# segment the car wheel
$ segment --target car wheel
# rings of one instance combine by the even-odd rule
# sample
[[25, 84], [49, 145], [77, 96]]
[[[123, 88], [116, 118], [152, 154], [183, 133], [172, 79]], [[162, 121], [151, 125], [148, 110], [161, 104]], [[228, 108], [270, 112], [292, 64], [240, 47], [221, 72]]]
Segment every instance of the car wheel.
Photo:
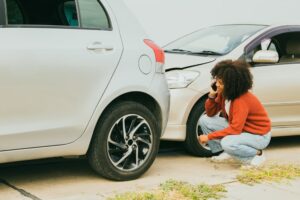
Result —
[[90, 164], [97, 173], [107, 178], [120, 181], [135, 179], [143, 174], [152, 164], [157, 154], [159, 147], [160, 132], [155, 118], [151, 111], [139, 103], [128, 101], [116, 103], [108, 109], [101, 118], [96, 128], [94, 135], [88, 154]]
[[205, 104], [206, 98], [203, 98], [195, 105], [191, 112], [187, 122], [186, 137], [186, 139], [184, 143], [185, 145], [185, 149], [190, 153], [193, 155], [203, 157], [208, 157], [213, 155], [208, 145], [206, 144], [200, 144], [198, 141], [198, 137], [203, 134], [200, 125], [200, 118], [205, 112]]

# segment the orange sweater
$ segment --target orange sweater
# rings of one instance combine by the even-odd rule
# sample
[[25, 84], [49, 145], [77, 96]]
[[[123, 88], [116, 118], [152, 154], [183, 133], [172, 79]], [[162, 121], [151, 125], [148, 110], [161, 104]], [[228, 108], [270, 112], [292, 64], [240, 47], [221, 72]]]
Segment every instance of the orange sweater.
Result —
[[235, 99], [231, 103], [229, 111], [229, 117], [227, 117], [225, 109], [225, 99], [220, 95], [214, 99], [208, 98], [205, 104], [205, 109], [208, 116], [212, 116], [216, 115], [220, 110], [223, 115], [228, 119], [229, 125], [227, 128], [213, 132], [207, 135], [209, 140], [222, 138], [228, 135], [235, 135], [239, 134], [243, 132], [247, 132], [255, 134], [263, 135], [269, 132], [271, 128], [271, 123], [266, 111], [263, 106], [257, 98], [257, 97], [250, 92], [246, 92], [246, 93]]

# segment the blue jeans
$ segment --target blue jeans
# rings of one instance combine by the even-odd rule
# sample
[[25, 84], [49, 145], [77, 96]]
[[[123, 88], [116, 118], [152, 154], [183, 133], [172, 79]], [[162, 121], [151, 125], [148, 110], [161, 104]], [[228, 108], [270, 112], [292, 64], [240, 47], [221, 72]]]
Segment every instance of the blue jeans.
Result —
[[[238, 160], [246, 162], [251, 160], [257, 153], [258, 150], [261, 150], [266, 148], [270, 142], [271, 138], [271, 132], [264, 135], [258, 135], [245, 132], [240, 133], [242, 134], [236, 135], [228, 135], [219, 140], [211, 140], [207, 142], [213, 154], [225, 150], [223, 151], [227, 153]], [[207, 135], [208, 134], [215, 131], [224, 129], [224, 128], [228, 127], [228, 123], [226, 119], [218, 116], [209, 117], [205, 114], [200, 117], [200, 124], [203, 134]]]

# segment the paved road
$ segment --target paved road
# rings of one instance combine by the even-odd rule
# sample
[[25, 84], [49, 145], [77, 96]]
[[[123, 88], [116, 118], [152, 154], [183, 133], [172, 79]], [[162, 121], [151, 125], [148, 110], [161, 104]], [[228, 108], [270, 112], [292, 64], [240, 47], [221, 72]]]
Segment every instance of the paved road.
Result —
[[[118, 192], [140, 190], [148, 190], [156, 187], [161, 183], [171, 178], [178, 180], [188, 181], [191, 183], [199, 183], [203, 182], [208, 184], [232, 182], [239, 171], [239, 166], [230, 164], [217, 164], [211, 163], [207, 158], [199, 158], [191, 156], [183, 150], [182, 143], [175, 142], [173, 143], [162, 143], [159, 155], [158, 156], [150, 170], [137, 180], [125, 182], [113, 182], [98, 176], [92, 171], [86, 161], [87, 160], [79, 159], [50, 160], [34, 162], [24, 162], [16, 164], [0, 165], [0, 200], [7, 200], [12, 199], [17, 200], [21, 199], [32, 200], [61, 200], [59, 199], [68, 200], [83, 199], [94, 200], [103, 199]], [[271, 144], [266, 152], [268, 158], [268, 162], [293, 163], [300, 164], [300, 137], [273, 138]], [[229, 189], [233, 195], [236, 190], [234, 184]], [[250, 191], [246, 186], [242, 186], [244, 190]], [[261, 191], [268, 191], [262, 186]]]

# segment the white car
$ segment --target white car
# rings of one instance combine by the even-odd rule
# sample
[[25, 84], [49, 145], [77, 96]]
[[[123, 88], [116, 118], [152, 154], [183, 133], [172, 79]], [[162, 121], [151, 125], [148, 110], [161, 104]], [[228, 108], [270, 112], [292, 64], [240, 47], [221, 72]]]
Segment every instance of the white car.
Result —
[[272, 136], [300, 135], [300, 129], [300, 85], [300, 25], [273, 25], [238, 24], [234, 25], [223, 25], [208, 27], [182, 37], [164, 47], [166, 54], [166, 75], [171, 95], [171, 106], [169, 119], [165, 134], [162, 138], [164, 140], [184, 141], [186, 149], [191, 153], [198, 156], [211, 156], [212, 154], [208, 146], [199, 144], [197, 137], [203, 133], [199, 124], [199, 118], [204, 112], [204, 103], [206, 99], [210, 88], [211, 78], [210, 70], [217, 62], [228, 59], [242, 59], [248, 62], [253, 66], [251, 70], [254, 77], [254, 86], [252, 90], [263, 103], [272, 121]]
[[116, 180], [127, 180], [136, 178], [143, 174], [152, 164], [158, 151], [159, 140], [166, 126], [169, 109], [169, 93], [163, 67], [164, 59], [164, 52], [147, 37], [136, 20], [130, 13], [122, 1], [117, 0], [0, 0], [0, 89], [1, 95], [0, 118], [0, 163], [43, 158], [87, 155], [93, 169], [102, 176]]

